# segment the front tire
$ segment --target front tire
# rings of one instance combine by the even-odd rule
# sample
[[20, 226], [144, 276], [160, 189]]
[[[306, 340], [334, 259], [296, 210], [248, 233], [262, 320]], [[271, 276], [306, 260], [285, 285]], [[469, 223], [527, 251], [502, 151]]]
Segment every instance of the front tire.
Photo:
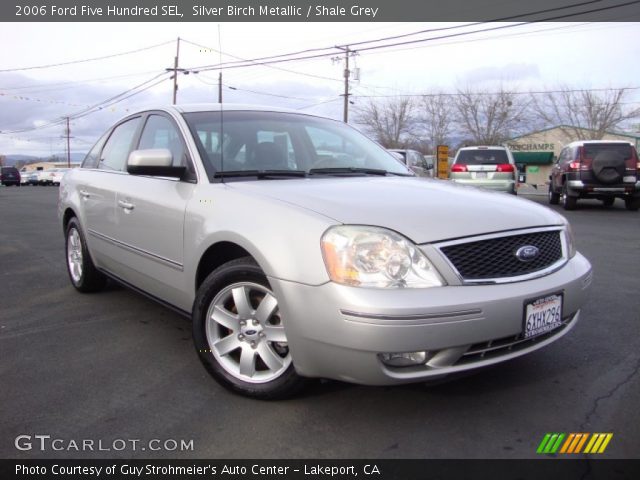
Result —
[[279, 312], [278, 301], [262, 271], [252, 258], [244, 257], [227, 263], [216, 269], [207, 277], [198, 290], [193, 309], [193, 337], [196, 350], [201, 361], [210, 374], [223, 386], [242, 395], [260, 399], [279, 399], [288, 397], [298, 392], [307, 381], [298, 375], [294, 368], [283, 323]]
[[625, 206], [627, 210], [634, 211], [638, 211], [640, 208], [640, 198], [626, 198], [625, 201]]
[[559, 204], [560, 197], [559, 193], [554, 192], [552, 183], [549, 185], [548, 194], [548, 200], [550, 204], [555, 205]]
[[66, 238], [65, 245], [67, 270], [72, 284], [78, 291], [85, 293], [96, 292], [104, 288], [106, 281], [106, 277], [100, 272], [95, 267], [88, 251], [84, 235], [79, 225], [78, 221], [75, 217], [69, 220], [66, 230]]
[[562, 201], [563, 208], [566, 210], [575, 210], [577, 207], [577, 197], [569, 195], [568, 187], [567, 187], [566, 182], [563, 186]]

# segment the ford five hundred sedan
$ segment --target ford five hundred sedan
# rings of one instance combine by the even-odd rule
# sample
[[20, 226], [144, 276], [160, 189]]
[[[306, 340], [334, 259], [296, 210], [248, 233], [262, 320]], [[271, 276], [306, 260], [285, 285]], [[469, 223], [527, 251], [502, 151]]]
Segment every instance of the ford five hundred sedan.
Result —
[[191, 317], [196, 352], [209, 373], [224, 386], [242, 394], [259, 398], [281, 398], [297, 392], [313, 376], [371, 385], [386, 385], [423, 381], [493, 364], [532, 352], [562, 337], [576, 325], [592, 279], [590, 263], [575, 250], [571, 229], [564, 217], [529, 201], [443, 181], [418, 178], [380, 146], [342, 122], [299, 113], [252, 107], [204, 104], [153, 109], [128, 116], [107, 131], [91, 150], [80, 168], [69, 171], [62, 180], [59, 197], [59, 215], [66, 239], [66, 263], [71, 283], [80, 293], [101, 290], [108, 277], [139, 291]]

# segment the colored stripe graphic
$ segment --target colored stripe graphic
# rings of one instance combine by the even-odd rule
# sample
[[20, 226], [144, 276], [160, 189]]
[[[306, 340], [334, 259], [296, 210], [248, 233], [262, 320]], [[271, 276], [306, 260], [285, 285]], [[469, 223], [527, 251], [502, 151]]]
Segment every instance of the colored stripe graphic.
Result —
[[536, 453], [541, 454], [578, 454], [582, 453], [589, 454], [603, 454], [614, 435], [611, 433], [571, 433], [567, 434], [563, 433], [546, 433], [538, 447]]

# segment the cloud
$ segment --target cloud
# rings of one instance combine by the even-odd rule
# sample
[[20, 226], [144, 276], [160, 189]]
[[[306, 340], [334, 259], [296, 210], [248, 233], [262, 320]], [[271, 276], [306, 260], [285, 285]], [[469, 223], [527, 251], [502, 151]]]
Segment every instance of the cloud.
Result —
[[[11, 74], [0, 77], [0, 131], [26, 130], [44, 126], [62, 119], [125, 91], [128, 87], [122, 86], [81, 83], [55, 86], [48, 82], [39, 81], [20, 74]], [[267, 105], [283, 108], [295, 109], [323, 102], [334, 97], [339, 100], [339, 85], [335, 87], [303, 81], [267, 82], [259, 79], [251, 81], [230, 81], [223, 91], [224, 103], [235, 103]], [[71, 147], [73, 152], [87, 152], [103, 132], [120, 118], [141, 108], [169, 104], [171, 100], [171, 81], [167, 78], [166, 83], [91, 114], [71, 120]], [[0, 153], [9, 154], [17, 153], [44, 156], [65, 150], [64, 130], [65, 126], [63, 122], [58, 125], [22, 132], [0, 135]], [[217, 83], [210, 85], [180, 76], [179, 82], [178, 103], [217, 103]], [[315, 108], [303, 109], [304, 112], [326, 112], [326, 106], [320, 105]], [[138, 78], [130, 84], [137, 85], [154, 75], [150, 74], [146, 77]]]

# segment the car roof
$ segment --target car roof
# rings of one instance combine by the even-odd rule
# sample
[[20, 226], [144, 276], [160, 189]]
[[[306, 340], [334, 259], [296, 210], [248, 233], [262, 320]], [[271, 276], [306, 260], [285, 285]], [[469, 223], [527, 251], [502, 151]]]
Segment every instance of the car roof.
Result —
[[136, 109], [120, 119], [118, 122], [135, 115], [146, 112], [155, 111], [163, 111], [174, 114], [178, 114], [200, 112], [220, 112], [241, 111], [283, 113], [295, 114], [324, 119], [335, 120], [329, 117], [299, 111], [280, 107], [247, 104], [219, 103], [186, 103], [188, 104], [170, 105], [165, 104], [157, 105], [149, 105]]
[[206, 112], [209, 111], [258, 111], [284, 113], [296, 113], [298, 114], [311, 115], [307, 113], [285, 108], [261, 105], [225, 103], [185, 103], [187, 104], [169, 105], [165, 104], [159, 105], [150, 105], [144, 108], [137, 109], [137, 112], [142, 112], [154, 110], [169, 111], [179, 113]]

